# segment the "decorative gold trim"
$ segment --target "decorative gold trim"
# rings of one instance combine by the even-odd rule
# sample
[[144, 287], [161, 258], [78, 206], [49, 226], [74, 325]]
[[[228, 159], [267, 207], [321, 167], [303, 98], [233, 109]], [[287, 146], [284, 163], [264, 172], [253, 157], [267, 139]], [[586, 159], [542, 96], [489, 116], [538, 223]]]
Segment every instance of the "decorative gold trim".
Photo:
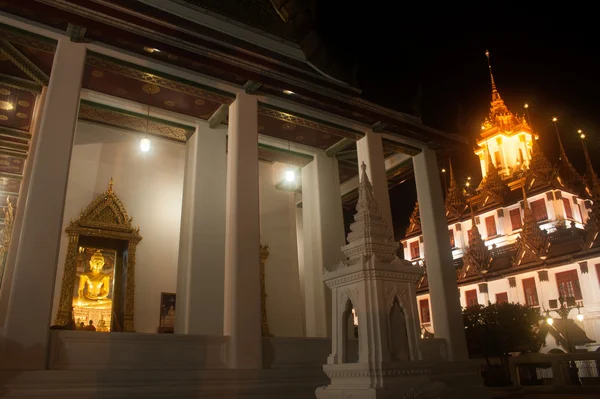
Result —
[[14, 44], [21, 45], [35, 50], [53, 54], [56, 49], [56, 42], [52, 41], [39, 40], [34, 37], [32, 37], [27, 33], [20, 34], [12, 29], [1, 25], [0, 30], [0, 39], [5, 40]]
[[86, 64], [102, 70], [130, 78], [138, 81], [157, 86], [178, 92], [190, 95], [221, 104], [229, 104], [233, 102], [234, 98], [222, 95], [187, 84], [153, 74], [141, 71], [109, 60], [95, 55], [87, 55]]
[[194, 132], [193, 128], [173, 124], [154, 118], [149, 118], [144, 115], [135, 114], [98, 104], [82, 101], [79, 112], [79, 119], [99, 123], [132, 131], [141, 132], [164, 137], [171, 140], [185, 143]]
[[[357, 140], [362, 138], [362, 136], [359, 132], [355, 132], [331, 125], [319, 122], [299, 115], [295, 115], [284, 111], [267, 106], [261, 103], [258, 107], [258, 113], [261, 115], [277, 119], [284, 122], [294, 125], [296, 125], [316, 130], [337, 136]], [[292, 129], [286, 128], [287, 131]]]
[[47, 85], [49, 81], [49, 76], [44, 73], [40, 68], [17, 49], [12, 44], [6, 40], [0, 38], [0, 54], [1, 54], [10, 61], [20, 70], [28, 76], [38, 84], [41, 85]]
[[80, 214], [79, 219], [71, 222], [65, 231], [68, 236], [68, 245], [58, 309], [55, 324], [65, 326], [69, 325], [71, 318], [74, 285], [76, 274], [76, 260], [78, 252], [80, 236], [98, 237], [128, 241], [128, 258], [126, 274], [127, 278], [126, 283], [124, 325], [124, 332], [135, 332], [134, 321], [135, 264], [136, 245], [143, 239], [139, 233], [139, 229], [132, 226], [133, 218], [129, 217], [123, 204], [113, 191], [113, 181], [111, 177], [107, 191], [94, 199]]
[[269, 256], [268, 245], [260, 246], [260, 282], [261, 304], [261, 324], [262, 336], [267, 337], [272, 336], [269, 331], [267, 315], [266, 306], [266, 299], [267, 295], [265, 285], [265, 263]]

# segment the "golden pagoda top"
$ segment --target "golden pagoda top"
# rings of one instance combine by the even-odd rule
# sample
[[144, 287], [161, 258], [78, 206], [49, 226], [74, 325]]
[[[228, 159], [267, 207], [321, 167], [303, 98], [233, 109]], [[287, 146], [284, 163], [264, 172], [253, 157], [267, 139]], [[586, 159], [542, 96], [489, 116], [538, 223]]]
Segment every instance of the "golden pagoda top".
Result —
[[524, 132], [532, 133], [524, 115], [520, 116], [512, 113], [508, 108], [501, 97], [494, 80], [490, 59], [490, 53], [486, 50], [485, 54], [487, 58], [492, 91], [492, 100], [490, 106], [490, 111], [489, 115], [484, 121], [481, 127], [481, 139], [485, 139], [499, 132], [509, 135]]

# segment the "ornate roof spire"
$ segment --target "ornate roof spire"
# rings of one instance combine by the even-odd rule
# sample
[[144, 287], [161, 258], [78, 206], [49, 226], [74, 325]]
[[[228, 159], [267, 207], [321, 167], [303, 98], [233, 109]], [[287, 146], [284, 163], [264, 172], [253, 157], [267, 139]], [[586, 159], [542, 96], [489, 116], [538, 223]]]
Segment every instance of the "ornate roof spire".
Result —
[[518, 122], [517, 121], [513, 114], [508, 110], [497, 89], [493, 75], [490, 60], [490, 53], [486, 50], [486, 54], [490, 76], [490, 78], [492, 89], [492, 97], [489, 121], [492, 124], [500, 127], [505, 126], [510, 126]]
[[464, 257], [464, 265], [462, 269], [462, 278], [466, 277], [469, 273], [473, 269], [483, 275], [487, 273], [491, 265], [493, 259], [489, 250], [486, 246], [476, 225], [472, 201], [470, 199], [469, 204], [471, 211], [471, 221], [472, 223], [471, 234], [469, 238], [469, 244]]
[[112, 176], [109, 181], [109, 186], [107, 190], [108, 195], [113, 193], [113, 186], [114, 182]]
[[529, 166], [529, 175], [532, 176], [541, 178], [545, 182], [549, 182], [551, 179], [553, 167], [552, 166], [541, 150], [537, 141], [537, 137], [533, 137], [532, 144], [532, 155]]
[[359, 194], [354, 221], [350, 226], [350, 232], [347, 238], [348, 244], [342, 247], [343, 252], [350, 259], [327, 270], [332, 271], [344, 265], [348, 266], [359, 261], [363, 261], [372, 259], [381, 262], [390, 262], [395, 259], [398, 243], [394, 241], [390, 226], [384, 221], [381, 213], [378, 208], [370, 181], [366, 172], [366, 166], [363, 162], [360, 169], [362, 169], [361, 178], [358, 189]]
[[417, 201], [412, 212], [410, 217], [409, 224], [405, 233], [406, 237], [416, 232], [420, 232], [421, 230], [420, 214], [419, 205], [418, 201]]
[[366, 166], [364, 161], [361, 166], [361, 180], [358, 187], [358, 198], [354, 220], [350, 227], [351, 232], [348, 235], [348, 242], [351, 243], [366, 236], [371, 237], [376, 236], [383, 239], [392, 239], [391, 231], [382, 217], [381, 213], [378, 208], [371, 183], [366, 172]]
[[447, 217], [451, 218], [454, 217], [460, 217], [465, 209], [465, 200], [463, 195], [456, 182], [455, 176], [453, 170], [452, 164], [449, 158], [449, 164], [450, 184], [447, 192], [445, 201]]
[[490, 59], [490, 54], [488, 50], [486, 48], [485, 56], [486, 54], [487, 59], [490, 77], [492, 90], [492, 102], [499, 100], [501, 100], [501, 98], [496, 86], [492, 71], [492, 69]]
[[564, 180], [568, 187], [576, 191], [580, 191], [581, 187], [584, 182], [582, 178], [570, 162], [567, 156], [561, 140], [559, 131], [558, 126], [558, 118], [553, 118], [552, 120], [555, 126], [555, 129], [559, 146], [559, 159], [557, 168], [560, 176]]
[[522, 231], [517, 241], [517, 250], [513, 262], [517, 265], [534, 261], [545, 260], [549, 246], [547, 232], [541, 229], [538, 225], [531, 210], [528, 205], [525, 186], [522, 187], [524, 213]]
[[600, 198], [600, 186], [597, 174], [596, 173], [593, 168], [585, 140], [584, 141], [585, 136], [581, 132], [581, 140], [584, 152], [586, 164], [586, 177], [588, 188], [592, 197]]

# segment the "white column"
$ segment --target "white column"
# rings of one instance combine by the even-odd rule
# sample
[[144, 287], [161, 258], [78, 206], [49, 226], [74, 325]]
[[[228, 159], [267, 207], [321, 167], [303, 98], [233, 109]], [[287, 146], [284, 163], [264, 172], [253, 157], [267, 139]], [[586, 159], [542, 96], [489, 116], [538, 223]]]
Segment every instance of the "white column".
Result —
[[388, 225], [389, 230], [393, 235], [394, 231], [392, 221], [392, 216], [387, 181], [387, 176], [385, 166], [385, 161], [381, 136], [369, 130], [368, 130], [363, 138], [357, 141], [357, 153], [359, 166], [364, 162], [367, 167], [366, 171], [372, 184], [375, 197], [379, 209], [382, 214], [384, 220]]
[[30, 130], [32, 137], [27, 160], [25, 166], [15, 213], [10, 247], [7, 254], [5, 265], [4, 276], [0, 277], [0, 329], [4, 326], [6, 320], [6, 316], [14, 267], [23, 220], [26, 200], [29, 190], [29, 183], [31, 178], [33, 158], [35, 160], [35, 151], [40, 125], [41, 118], [48, 87], [44, 86], [40, 95], [36, 96], [35, 108], [33, 113], [31, 130]]
[[[296, 235], [297, 241], [298, 263], [299, 278], [300, 290], [301, 304], [305, 304], [305, 280], [304, 243], [303, 214], [303, 210], [301, 206], [296, 206]], [[306, 336], [306, 330], [305, 305], [302, 308], [302, 325], [303, 335], [301, 336]], [[296, 197], [300, 196], [296, 193]]]
[[306, 336], [311, 337], [326, 337], [331, 335], [331, 291], [325, 285], [323, 281], [323, 272], [325, 267], [339, 263], [344, 257], [341, 248], [345, 243], [342, 205], [337, 160], [322, 153], [314, 155], [314, 160], [302, 169], [302, 180], [304, 255], [305, 306], [306, 328]]
[[468, 357], [457, 284], [447, 230], [447, 225], [443, 195], [435, 152], [429, 149], [423, 149], [422, 152], [413, 157], [414, 170], [420, 211], [421, 222], [425, 245], [425, 256], [427, 268], [432, 315], [435, 326], [435, 337], [445, 339], [448, 351], [448, 358], [455, 361], [468, 359]]
[[224, 297], [225, 228], [226, 182], [227, 175], [226, 164], [226, 129], [210, 129], [207, 123], [200, 122], [195, 133], [186, 144], [186, 161], [184, 181], [180, 242], [178, 265], [176, 334], [223, 335]]
[[225, 280], [225, 334], [230, 336], [229, 349], [229, 364], [230, 368], [251, 369], [258, 369], [262, 367], [260, 283], [260, 239], [259, 206], [257, 103], [256, 97], [240, 92], [235, 101], [230, 107], [229, 117], [227, 174]]
[[85, 61], [86, 49], [84, 44], [71, 42], [67, 39], [61, 39], [56, 50], [42, 118], [26, 204], [15, 264], [4, 334], [4, 350], [8, 351], [8, 356], [0, 356], [3, 359], [10, 359], [10, 364], [1, 366], [14, 368], [41, 369], [45, 366], [59, 246], [62, 230], [63, 215], [70, 162], [78, 111], [80, 88]]

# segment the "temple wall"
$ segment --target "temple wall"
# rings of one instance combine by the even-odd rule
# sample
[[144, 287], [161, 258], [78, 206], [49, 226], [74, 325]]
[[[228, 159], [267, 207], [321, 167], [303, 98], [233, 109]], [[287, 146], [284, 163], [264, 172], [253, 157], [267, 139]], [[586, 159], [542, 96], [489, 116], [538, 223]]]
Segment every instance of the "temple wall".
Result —
[[[135, 318], [136, 332], [155, 333], [159, 322], [160, 292], [176, 292], [176, 283], [185, 153], [185, 145], [158, 139], [152, 139], [152, 148], [147, 154], [139, 151], [140, 135], [113, 128], [105, 127], [80, 121], [77, 126], [72, 156], [64, 215], [63, 229], [99, 194], [106, 190], [109, 179], [113, 176], [115, 192], [123, 202], [135, 226], [139, 226], [143, 239], [138, 246], [136, 257]], [[64, 233], [61, 241], [54, 298], [53, 319], [56, 314], [61, 287], [68, 238]]]
[[[557, 283], [556, 274], [573, 270], [577, 271], [578, 279], [581, 290], [583, 306], [580, 310], [584, 317], [583, 323], [576, 320], [577, 311], [573, 310], [569, 316], [582, 328], [590, 339], [600, 342], [600, 292], [597, 288], [600, 280], [600, 258], [589, 258], [587, 262], [587, 271], [577, 262], [555, 267], [548, 268], [548, 281], [541, 282], [537, 271], [525, 272], [499, 279], [488, 281], [489, 299], [491, 303], [496, 303], [496, 293], [507, 293], [509, 302], [516, 302], [525, 305], [525, 295], [523, 285], [523, 279], [534, 278], [537, 292], [539, 307], [542, 314], [548, 307], [548, 301], [560, 297]], [[470, 290], [477, 290], [479, 304], [483, 304], [483, 295], [479, 289], [478, 284], [460, 285], [460, 302], [462, 307], [466, 306], [465, 293]], [[421, 299], [429, 299], [429, 293], [417, 295], [417, 305]], [[515, 277], [516, 288], [510, 288], [508, 277]], [[432, 322], [427, 324], [427, 329], [433, 333], [435, 327]], [[556, 313], [551, 313], [553, 317], [557, 318]]]
[[299, 337], [304, 336], [303, 323], [303, 305], [300, 290], [296, 228], [296, 216], [295, 193], [277, 189], [276, 185], [283, 180], [286, 164], [259, 162], [260, 206], [260, 214], [261, 244], [269, 246], [268, 250], [270, 254], [265, 265], [265, 278], [267, 298], [267, 315], [271, 334], [277, 337]]
[[[113, 128], [106, 127], [79, 121], [72, 156], [63, 223], [63, 231], [96, 196], [106, 190], [109, 179], [113, 176], [115, 192], [121, 199], [143, 238], [137, 249], [136, 270], [135, 324], [137, 332], [156, 333], [159, 320], [160, 292], [176, 292], [176, 286], [185, 154], [185, 145], [153, 138], [150, 152], [142, 153], [139, 149], [140, 135]], [[266, 276], [267, 308], [270, 331], [274, 336], [304, 337], [303, 320], [303, 306], [300, 290], [296, 228], [295, 193], [277, 189], [276, 185], [281, 181], [286, 165], [259, 162], [261, 226], [261, 243], [269, 246], [270, 255], [266, 263]], [[67, 238], [64, 232], [61, 240], [53, 307], [53, 321], [57, 311], [67, 246]]]

